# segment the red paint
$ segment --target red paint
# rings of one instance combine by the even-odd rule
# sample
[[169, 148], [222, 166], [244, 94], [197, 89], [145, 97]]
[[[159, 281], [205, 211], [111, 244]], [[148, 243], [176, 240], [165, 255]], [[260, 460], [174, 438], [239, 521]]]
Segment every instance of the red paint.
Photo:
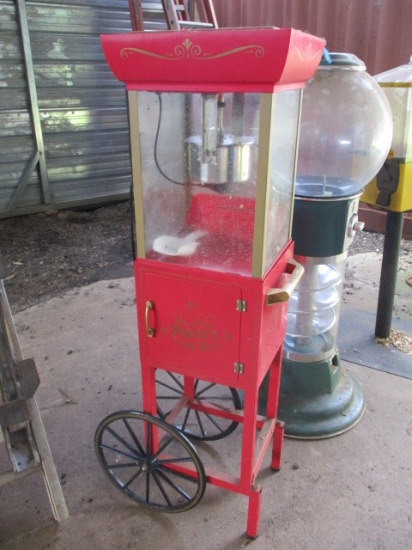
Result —
[[[222, 415], [243, 424], [240, 477], [236, 478], [224, 472], [210, 472], [206, 466], [208, 483], [245, 495], [249, 498], [247, 533], [252, 538], [257, 537], [260, 514], [261, 487], [255, 480], [266, 452], [271, 447], [271, 464], [274, 469], [280, 469], [283, 437], [283, 429], [275, 427], [281, 372], [283, 342], [286, 322], [287, 302], [265, 306], [266, 295], [271, 288], [282, 286], [288, 262], [293, 257], [293, 244], [290, 242], [264, 278], [260, 279], [143, 259], [135, 261], [135, 275], [144, 407], [155, 415], [156, 402], [155, 371], [161, 369], [185, 375], [190, 383], [194, 377], [243, 390], [244, 411], [225, 411]], [[255, 446], [257, 428], [263, 426], [263, 421], [257, 414], [259, 387], [264, 377], [269, 371], [270, 379], [266, 414], [272, 427], [264, 434], [262, 429], [259, 445]], [[148, 318], [148, 326], [154, 330], [154, 337], [148, 337], [146, 330], [146, 301], [150, 301], [155, 305]], [[213, 406], [194, 401], [193, 406], [198, 411], [213, 415]], [[186, 405], [190, 407], [191, 384], [185, 384]], [[246, 300], [246, 311], [242, 312], [237, 309], [237, 299]], [[244, 367], [243, 375], [235, 372], [235, 363], [242, 363]], [[216, 416], [222, 416], [221, 410], [216, 410]]]
[[[266, 306], [265, 300], [270, 289], [283, 286], [293, 252], [293, 243], [289, 240], [262, 279], [251, 276], [255, 199], [201, 194], [192, 197], [186, 221], [188, 227], [205, 230], [201, 246], [189, 257], [165, 257], [151, 251], [146, 258], [134, 261], [143, 403], [144, 411], [156, 415], [156, 395], [155, 372], [159, 369], [185, 375], [182, 398], [171, 413], [171, 421], [185, 405], [210, 415], [222, 416], [243, 424], [239, 477], [206, 468], [207, 481], [211, 484], [248, 496], [247, 534], [254, 539], [258, 532], [262, 488], [255, 481], [266, 451], [271, 447], [273, 469], [280, 469], [283, 429], [276, 418], [287, 310], [287, 302]], [[266, 93], [291, 88], [301, 88], [316, 70], [324, 48], [324, 40], [293, 29], [248, 29], [139, 33], [102, 36], [103, 49], [109, 64], [117, 78], [125, 83], [128, 90], [196, 92], [251, 92]], [[243, 390], [244, 411], [236, 411], [193, 400], [193, 378], [200, 379]], [[270, 377], [265, 418], [257, 415], [260, 384], [268, 372]], [[243, 312], [238, 307], [239, 299], [247, 304]], [[235, 365], [243, 365], [242, 374]], [[261, 429], [257, 445], [257, 429]], [[212, 270], [217, 265], [225, 269]]]
[[320, 61], [325, 43], [324, 40], [294, 29], [259, 28], [261, 29], [223, 29], [170, 32], [133, 32], [128, 34], [102, 35], [101, 40], [106, 59], [116, 77], [126, 83], [127, 90], [209, 92], [272, 92], [276, 88], [302, 87], [315, 71]]

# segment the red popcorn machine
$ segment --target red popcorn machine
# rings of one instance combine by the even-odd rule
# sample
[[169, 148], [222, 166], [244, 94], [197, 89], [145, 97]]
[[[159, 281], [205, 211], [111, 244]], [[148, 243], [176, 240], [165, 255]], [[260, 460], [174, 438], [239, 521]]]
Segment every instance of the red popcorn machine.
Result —
[[[141, 33], [102, 36], [103, 51], [115, 76], [126, 84], [129, 112], [137, 257], [134, 262], [140, 355], [143, 411], [127, 410], [111, 414], [100, 423], [95, 438], [97, 457], [106, 474], [121, 491], [145, 507], [165, 512], [184, 512], [199, 503], [208, 483], [249, 497], [246, 535], [257, 537], [262, 489], [255, 481], [266, 452], [271, 449], [271, 469], [280, 469], [284, 426], [277, 419], [278, 395], [288, 299], [304, 270], [293, 259], [291, 226], [302, 88], [318, 67], [325, 41], [293, 29], [262, 28]], [[219, 472], [203, 463], [192, 441], [212, 441], [229, 436], [238, 425], [242, 426], [239, 474]], [[270, 382], [265, 415], [258, 415], [258, 390], [267, 372]]]

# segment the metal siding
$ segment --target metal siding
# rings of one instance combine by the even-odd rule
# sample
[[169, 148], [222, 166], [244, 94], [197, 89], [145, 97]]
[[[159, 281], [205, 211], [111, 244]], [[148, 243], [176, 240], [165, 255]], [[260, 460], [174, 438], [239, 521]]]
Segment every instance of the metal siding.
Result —
[[[0, 211], [5, 210], [11, 199], [21, 176], [34, 151], [35, 146], [31, 119], [28, 107], [28, 97], [24, 63], [15, 2], [0, 0], [0, 151]], [[41, 201], [39, 175], [36, 170], [29, 179], [25, 200], [26, 204], [31, 204]]]
[[326, 38], [329, 51], [349, 52], [355, 54], [364, 61], [370, 74], [376, 74], [408, 62], [412, 52], [412, 0], [214, 0], [214, 5], [219, 24], [221, 27], [259, 26], [293, 27]]
[[[49, 183], [54, 206], [95, 203], [127, 196], [130, 184], [130, 162], [128, 152], [128, 126], [124, 87], [115, 80], [105, 61], [100, 45], [99, 35], [103, 33], [128, 32], [131, 27], [127, 2], [90, 1], [84, 2], [27, 2], [27, 9], [41, 122], [46, 153]], [[111, 148], [111, 144], [119, 141], [118, 133], [122, 136], [122, 148]]]
[[[26, 6], [38, 102], [52, 203], [45, 203], [38, 168], [33, 172], [24, 193], [12, 211], [6, 211], [21, 177], [36, 149], [29, 99], [23, 52], [15, 0], [0, 0], [0, 217], [75, 205], [86, 205], [126, 197], [130, 183], [129, 140], [124, 88], [113, 77], [104, 60], [99, 39], [100, 33], [127, 32], [131, 27], [127, 0], [61, 0], [26, 0]], [[273, 26], [298, 28], [326, 38], [329, 50], [355, 53], [365, 62], [370, 73], [375, 74], [407, 62], [412, 52], [412, 0], [213, 0], [220, 26]], [[160, 0], [143, 1], [146, 30], [165, 28]]]
[[[0, 217], [23, 214], [53, 208], [93, 204], [128, 197], [131, 178], [128, 126], [125, 87], [115, 79], [107, 65], [101, 49], [99, 37], [101, 33], [128, 32], [131, 28], [128, 0], [52, 0], [29, 0], [25, 2], [40, 118], [51, 198], [51, 203], [45, 202], [38, 167], [34, 170], [20, 199], [12, 210], [7, 210], [26, 167], [37, 149], [33, 129], [21, 34], [16, 1], [0, 0]], [[149, 0], [143, 3], [146, 29], [166, 28], [160, 0]]]

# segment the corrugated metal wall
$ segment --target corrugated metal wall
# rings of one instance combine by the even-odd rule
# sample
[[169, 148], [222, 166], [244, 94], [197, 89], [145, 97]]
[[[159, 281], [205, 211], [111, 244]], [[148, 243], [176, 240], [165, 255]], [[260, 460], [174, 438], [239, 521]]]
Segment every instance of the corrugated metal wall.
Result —
[[364, 61], [370, 74], [375, 74], [408, 62], [412, 52], [412, 0], [214, 0], [215, 11], [220, 25], [229, 27], [244, 26], [267, 26], [292, 27], [309, 32], [327, 39], [327, 46], [330, 51], [349, 52], [355, 54]]
[[[124, 0], [25, 0], [0, 0], [0, 217], [78, 205], [93, 204], [127, 197], [130, 185], [130, 168], [128, 126], [124, 86], [115, 80], [104, 59], [99, 40], [100, 33], [126, 32], [131, 29], [128, 1]], [[149, 23], [146, 28], [164, 28], [163, 13], [159, 14], [160, 0], [149, 0], [143, 4]], [[30, 89], [30, 72], [34, 75]]]
[[[99, 41], [100, 33], [129, 31], [131, 27], [127, 0], [0, 0], [0, 217], [23, 214], [53, 208], [95, 204], [127, 197], [130, 184], [130, 172], [128, 128], [124, 87], [114, 79], [104, 60]], [[412, 0], [213, 0], [220, 26], [291, 26], [327, 38], [329, 51], [348, 51], [356, 54], [366, 63], [370, 73], [374, 74], [406, 62], [412, 53]], [[159, 0], [145, 0], [143, 4], [147, 29], [165, 28]]]

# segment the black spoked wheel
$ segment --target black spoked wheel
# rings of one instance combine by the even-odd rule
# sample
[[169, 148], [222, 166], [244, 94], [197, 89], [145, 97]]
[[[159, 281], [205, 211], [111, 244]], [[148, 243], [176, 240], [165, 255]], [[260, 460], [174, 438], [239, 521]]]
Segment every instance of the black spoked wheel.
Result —
[[[237, 389], [200, 380], [195, 378], [193, 389], [193, 398], [178, 416], [174, 424], [183, 434], [192, 439], [208, 441], [221, 439], [231, 434], [238, 427], [238, 422], [202, 411], [196, 410], [193, 404], [193, 400], [200, 402], [207, 402], [220, 407], [231, 410], [236, 409], [241, 410], [243, 406], [241, 397]], [[179, 399], [185, 394], [184, 377], [171, 372], [158, 370], [156, 374], [157, 394], [157, 407], [159, 416], [165, 420]]]
[[113, 483], [129, 497], [148, 508], [170, 513], [183, 512], [195, 506], [202, 498], [206, 485], [206, 478], [204, 468], [195, 449], [188, 439], [174, 427], [160, 419], [146, 413], [134, 411], [120, 411], [106, 417], [97, 428], [95, 436], [95, 450], [101, 466]]

